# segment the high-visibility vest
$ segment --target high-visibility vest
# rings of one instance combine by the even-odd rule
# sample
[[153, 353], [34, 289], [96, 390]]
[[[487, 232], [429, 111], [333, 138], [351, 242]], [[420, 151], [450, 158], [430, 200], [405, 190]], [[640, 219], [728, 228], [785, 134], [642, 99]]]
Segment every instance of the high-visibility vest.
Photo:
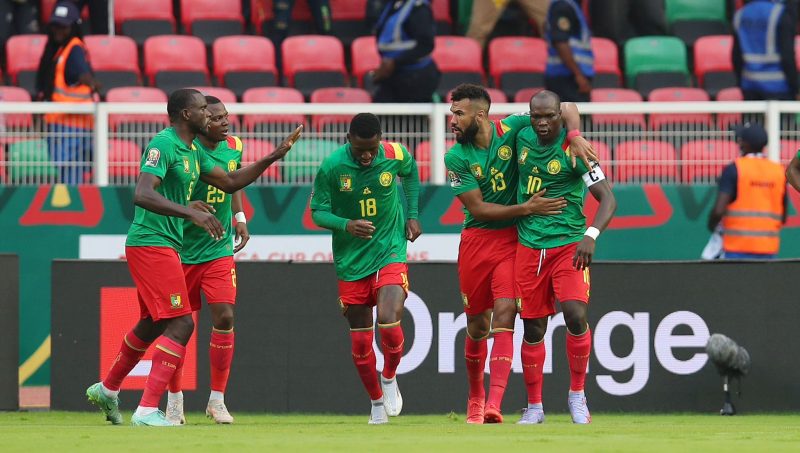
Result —
[[734, 24], [742, 53], [743, 63], [741, 78], [741, 89], [746, 90], [778, 94], [789, 93], [789, 86], [782, 68], [780, 50], [778, 46], [778, 23], [785, 9], [784, 4], [757, 0], [746, 5], [737, 12], [734, 18]]
[[[417, 41], [407, 34], [403, 29], [404, 24], [415, 7], [424, 5], [429, 3], [429, 0], [405, 0], [405, 3], [398, 9], [394, 11], [394, 2], [388, 2], [378, 21], [376, 26], [377, 34], [377, 48], [382, 58], [396, 58], [403, 53], [413, 48], [417, 45]], [[398, 71], [418, 69], [428, 66], [433, 61], [431, 56], [427, 55], [419, 59], [419, 60], [397, 68]]]
[[781, 226], [784, 213], [784, 199], [786, 195], [786, 180], [783, 168], [780, 164], [771, 161], [761, 155], [740, 157], [735, 162], [738, 175], [736, 200], [728, 206], [722, 220], [723, 232], [723, 250], [730, 252], [762, 254], [775, 254], [779, 251]]
[[[93, 102], [93, 95], [91, 87], [83, 84], [67, 85], [65, 75], [66, 64], [70, 53], [73, 47], [78, 46], [83, 48], [84, 52], [88, 55], [85, 45], [79, 38], [74, 37], [54, 56], [57, 60], [56, 64], [55, 73], [54, 88], [51, 101], [56, 102], [89, 103]], [[49, 113], [44, 116], [47, 123], [89, 129], [93, 127], [93, 116], [89, 115], [58, 113]]]
[[[575, 61], [584, 76], [591, 79], [594, 75], [594, 60], [591, 39], [591, 32], [585, 19], [581, 8], [572, 0], [561, 0], [571, 6], [575, 14], [579, 21], [581, 30], [579, 37], [570, 36], [568, 43], [570, 47]], [[548, 19], [545, 23], [545, 35], [548, 46], [548, 56], [545, 74], [550, 77], [554, 77], [573, 76], [573, 74], [561, 59], [551, 40], [549, 10], [548, 8]], [[551, 8], [555, 1], [550, 4]]]

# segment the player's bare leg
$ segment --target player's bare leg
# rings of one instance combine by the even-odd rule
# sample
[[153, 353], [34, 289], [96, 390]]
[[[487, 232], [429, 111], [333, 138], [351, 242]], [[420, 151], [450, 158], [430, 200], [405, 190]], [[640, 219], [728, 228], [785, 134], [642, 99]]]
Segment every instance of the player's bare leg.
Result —
[[373, 347], [374, 329], [372, 308], [365, 305], [346, 305], [344, 309], [344, 314], [350, 327], [351, 345], [352, 358], [360, 378], [369, 395], [372, 406], [368, 424], [383, 424], [389, 421], [384, 405], [384, 397], [376, 371], [376, 359]]
[[396, 372], [403, 354], [404, 336], [402, 329], [401, 322], [406, 296], [405, 290], [400, 285], [388, 285], [379, 288], [377, 298], [377, 316], [378, 328], [381, 339], [381, 346], [384, 356], [384, 365], [380, 379], [386, 412], [390, 416], [398, 416], [402, 410], [403, 400], [397, 383]]
[[492, 327], [491, 331], [494, 341], [490, 357], [490, 381], [489, 392], [484, 413], [484, 423], [502, 423], [503, 419], [501, 410], [503, 397], [507, 384], [513, 357], [513, 342], [514, 324], [517, 312], [515, 301], [509, 298], [502, 298], [495, 301], [492, 313]]
[[517, 423], [521, 424], [539, 424], [544, 422], [544, 416], [542, 400], [543, 368], [545, 357], [545, 348], [543, 340], [546, 333], [549, 317], [533, 319], [523, 319], [524, 335], [521, 351], [521, 358], [523, 369], [523, 375], [526, 386], [528, 403], [522, 417]]
[[491, 310], [487, 310], [479, 315], [467, 315], [467, 336], [465, 340], [465, 359], [469, 388], [466, 424], [483, 424], [485, 403], [484, 372], [487, 355], [487, 341], [490, 332]]
[[224, 400], [224, 395], [227, 384], [234, 351], [234, 305], [227, 303], [215, 303], [209, 305], [212, 317], [212, 329], [209, 354], [211, 369], [211, 390], [206, 411], [206, 415], [219, 424], [231, 424], [234, 420], [227, 409]]
[[568, 301], [561, 304], [567, 329], [566, 348], [568, 361], [570, 369], [570, 388], [568, 396], [568, 403], [573, 422], [579, 424], [586, 424], [591, 423], [591, 416], [586, 401], [584, 390], [587, 366], [591, 351], [592, 341], [591, 333], [587, 321], [588, 304], [578, 301]]

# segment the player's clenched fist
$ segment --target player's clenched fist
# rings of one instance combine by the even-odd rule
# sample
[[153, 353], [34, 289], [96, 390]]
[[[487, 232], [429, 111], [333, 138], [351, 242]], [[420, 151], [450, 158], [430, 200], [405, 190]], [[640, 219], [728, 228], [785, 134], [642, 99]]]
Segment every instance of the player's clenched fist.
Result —
[[206, 230], [215, 240], [219, 240], [224, 234], [224, 230], [218, 219], [212, 214], [208, 212], [197, 210], [195, 209], [190, 219], [194, 224]]
[[374, 232], [375, 228], [372, 222], [367, 220], [361, 219], [356, 220], [351, 220], [347, 222], [346, 231], [352, 235], [360, 238], [367, 239], [371, 239]]
[[276, 159], [280, 159], [284, 157], [300, 137], [304, 126], [301, 124], [275, 149], [272, 154]]
[[412, 242], [414, 242], [422, 233], [421, 225], [417, 219], [409, 219], [406, 223], [406, 239]]

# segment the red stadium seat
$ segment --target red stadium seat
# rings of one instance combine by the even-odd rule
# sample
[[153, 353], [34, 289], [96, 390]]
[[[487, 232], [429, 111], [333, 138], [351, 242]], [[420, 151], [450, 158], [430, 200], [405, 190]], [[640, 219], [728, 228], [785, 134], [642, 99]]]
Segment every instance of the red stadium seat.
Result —
[[431, 6], [436, 27], [436, 35], [447, 35], [452, 33], [452, 19], [450, 13], [450, 4], [449, 0], [431, 0]]
[[263, 37], [243, 36], [230, 36], [218, 38], [213, 44], [214, 73], [219, 84], [232, 90], [240, 98], [248, 88], [276, 85], [277, 80], [277, 69], [275, 65], [275, 50], [271, 41]]
[[116, 36], [90, 35], [85, 37], [85, 42], [90, 56], [92, 68], [96, 79], [100, 82], [101, 88], [100, 94], [104, 96], [108, 90], [118, 87], [134, 86], [141, 85], [141, 77], [139, 68], [137, 44], [130, 38], [122, 35]]
[[109, 178], [112, 183], [132, 183], [135, 179], [139, 172], [142, 150], [136, 143], [127, 140], [111, 139], [108, 144], [109, 150], [108, 160], [109, 168]]
[[451, 89], [462, 83], [473, 83], [483, 85], [485, 81], [482, 60], [482, 51], [480, 46], [474, 39], [458, 36], [436, 36], [432, 56], [442, 74], [437, 92], [443, 99]]
[[514, 102], [518, 103], [522, 102], [523, 103], [529, 103], [531, 99], [534, 95], [540, 91], [544, 90], [544, 87], [535, 87], [533, 88], [528, 88], [522, 89], [516, 92], [514, 96]]
[[[717, 113], [717, 119], [718, 129], [723, 130], [728, 130], [731, 125], [739, 124], [742, 123], [742, 117], [741, 113]], [[731, 88], [727, 88], [719, 91], [717, 95], [717, 101], [722, 102], [731, 101], [735, 102], [744, 100], [741, 90], [737, 87], [733, 87]]]
[[375, 36], [364, 36], [354, 40], [351, 45], [352, 74], [355, 79], [358, 86], [362, 88], [369, 88], [371, 85], [371, 80], [366, 80], [367, 73], [378, 68], [381, 62], [381, 58], [377, 48]]
[[149, 80], [151, 86], [156, 86], [168, 93], [180, 88], [188, 86], [209, 86], [209, 77], [205, 46], [199, 38], [191, 36], [171, 35], [150, 37], [144, 43], [144, 57], [145, 73]]
[[616, 182], [677, 182], [677, 155], [673, 146], [669, 142], [655, 141], [632, 141], [620, 144], [615, 151], [617, 167], [616, 172]]
[[735, 142], [727, 140], [697, 140], [686, 143], [682, 146], [680, 152], [680, 156], [682, 168], [682, 177], [684, 183], [693, 183], [698, 179], [708, 182], [713, 182], [719, 175], [723, 167], [739, 156], [739, 146]]
[[[242, 101], [245, 103], [303, 103], [304, 99], [303, 94], [293, 88], [277, 87], [266, 87], [262, 88], [252, 88], [244, 92]], [[305, 117], [301, 114], [281, 114], [277, 115], [257, 114], [244, 115], [243, 125], [245, 130], [250, 131], [260, 128], [260, 125], [271, 124], [284, 124], [297, 125], [305, 123]]]
[[[227, 109], [230, 104], [235, 104], [237, 101], [236, 95], [230, 90], [223, 87], [204, 86], [202, 87], [190, 87], [196, 89], [206, 96], [212, 96], [217, 98], [225, 104]], [[237, 128], [239, 124], [239, 118], [235, 115], [229, 113], [229, 123]]]
[[[662, 127], [672, 124], [690, 124], [696, 127], [710, 127], [712, 123], [711, 113], [684, 113], [679, 114], [650, 114], [650, 126], [652, 130], [658, 130]], [[650, 92], [649, 101], [654, 102], [701, 102], [710, 100], [708, 95], [704, 90], [696, 88], [658, 88]]]
[[218, 37], [243, 34], [244, 29], [244, 20], [242, 16], [242, 0], [181, 0], [182, 24], [185, 32], [201, 38], [206, 45], [211, 45]]
[[594, 56], [594, 62], [595, 76], [591, 83], [594, 88], [616, 88], [621, 87], [622, 71], [621, 73], [619, 62], [618, 48], [614, 42], [605, 38], [592, 37], [592, 48]]
[[[255, 139], [242, 139], [243, 145], [242, 160], [241, 165], [245, 166], [249, 165], [273, 152], [275, 147], [271, 142]], [[259, 178], [256, 182], [262, 182], [266, 180], [274, 182], [279, 182], [282, 180], [279, 162], [268, 167], [264, 173]]]
[[331, 0], [330, 4], [332, 16], [331, 27], [331, 34], [341, 40], [344, 45], [349, 46], [356, 38], [361, 37], [368, 36], [372, 34], [371, 24], [366, 20], [367, 0]]
[[519, 89], [533, 87], [544, 86], [544, 75], [547, 59], [547, 46], [544, 40], [539, 38], [517, 37], [499, 37], [493, 39], [488, 45], [489, 65], [489, 72], [493, 80], [494, 86], [503, 89], [509, 97], [516, 93]]
[[705, 36], [698, 39], [694, 45], [694, 70], [698, 85], [706, 90], [712, 97], [716, 97], [720, 90], [737, 86], [737, 79], [734, 71], [731, 54], [733, 46], [733, 38], [727, 34], [717, 36]]
[[785, 166], [797, 155], [800, 148], [800, 140], [794, 140], [782, 139], [780, 142], [780, 156], [781, 164]]
[[611, 151], [608, 145], [604, 141], [589, 140], [590, 143], [597, 154], [602, 168], [607, 178], [612, 181], [616, 181], [614, 173], [614, 168]]
[[[609, 127], [637, 127], [643, 130], [646, 126], [644, 114], [592, 114], [592, 126]], [[642, 98], [640, 94], [634, 90], [617, 88], [596, 88], [590, 92], [590, 102], [643, 102]]]
[[[13, 133], [15, 129], [21, 129], [27, 133], [29, 129], [33, 128], [33, 115], [30, 113], [6, 113], [0, 116], [0, 129], [6, 130], [6, 133]], [[31, 96], [25, 89], [11, 86], [0, 86], [0, 102], [31, 102]], [[3, 143], [7, 137], [5, 133], [0, 136], [0, 143]]]
[[347, 85], [347, 73], [344, 61], [344, 52], [342, 43], [336, 37], [316, 35], [306, 35], [304, 36], [293, 36], [284, 40], [282, 44], [283, 66], [283, 73], [288, 85], [296, 88], [307, 97], [314, 89]]
[[[371, 95], [363, 89], [355, 88], [343, 88], [324, 88], [315, 90], [311, 95], [311, 103], [372, 103]], [[348, 124], [353, 115], [326, 115], [312, 115], [312, 128], [315, 130], [321, 130], [326, 126], [334, 124], [335, 125]]]
[[166, 114], [166, 106], [168, 98], [166, 94], [158, 88], [146, 87], [122, 87], [109, 90], [106, 96], [106, 102], [113, 102], [159, 103], [164, 106], [164, 115], [142, 114], [117, 114], [109, 115], [109, 128], [115, 131], [119, 130], [123, 124], [143, 124], [154, 123], [164, 127], [169, 126], [169, 120]]
[[10, 83], [26, 89], [34, 98], [36, 94], [35, 83], [36, 73], [38, 69], [40, 59], [47, 41], [47, 36], [42, 34], [33, 34], [29, 35], [15, 35], [10, 37], [6, 42], [6, 70]]
[[[431, 172], [431, 145], [430, 141], [421, 141], [414, 152], [414, 156], [416, 161], [421, 182], [427, 182], [430, 180]], [[445, 152], [454, 145], [455, 140], [446, 140], [445, 147]]]
[[114, 0], [114, 16], [116, 27], [121, 33], [134, 39], [137, 44], [141, 45], [151, 36], [175, 34], [175, 16], [173, 12], [173, 0]]

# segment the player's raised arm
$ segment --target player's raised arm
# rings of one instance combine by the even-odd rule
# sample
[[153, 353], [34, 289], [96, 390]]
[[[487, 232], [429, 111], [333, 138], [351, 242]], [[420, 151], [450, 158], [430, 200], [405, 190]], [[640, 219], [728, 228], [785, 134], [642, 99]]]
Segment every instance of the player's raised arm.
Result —
[[303, 129], [303, 125], [300, 125], [270, 154], [250, 165], [243, 167], [238, 170], [228, 173], [219, 167], [201, 168], [201, 180], [222, 190], [228, 193], [232, 193], [245, 187], [254, 181], [271, 165], [284, 157], [299, 138]]
[[571, 156], [572, 165], [575, 169], [578, 157], [583, 161], [587, 168], [591, 168], [590, 161], [594, 161], [599, 162], [599, 157], [593, 147], [585, 138], [580, 135], [580, 115], [576, 105], [571, 102], [561, 102], [561, 109], [562, 118], [567, 129], [567, 134]]

